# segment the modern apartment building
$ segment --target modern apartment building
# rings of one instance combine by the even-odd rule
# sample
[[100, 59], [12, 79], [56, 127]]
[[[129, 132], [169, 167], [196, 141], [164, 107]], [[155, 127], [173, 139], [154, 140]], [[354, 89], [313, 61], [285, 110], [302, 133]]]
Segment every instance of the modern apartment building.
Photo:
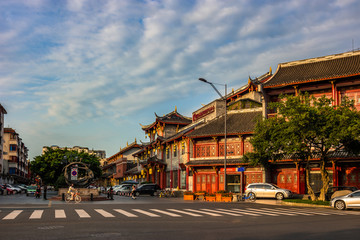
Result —
[[7, 113], [4, 107], [0, 104], [0, 174], [4, 172], [3, 169], [3, 153], [4, 135], [4, 115], [7, 114]]
[[27, 182], [29, 178], [29, 169], [28, 154], [28, 150], [24, 143], [15, 130], [11, 128], [4, 128], [4, 134], [3, 157], [3, 173], [11, 176], [17, 182]]
[[70, 151], [84, 152], [86, 153], [93, 154], [99, 157], [100, 159], [101, 160], [106, 158], [106, 152], [103, 150], [90, 150], [89, 148], [85, 147], [76, 146], [72, 147], [60, 147], [56, 145], [53, 145], [49, 147], [47, 146], [43, 146], [42, 151], [42, 155], [48, 148], [55, 149], [66, 149]]

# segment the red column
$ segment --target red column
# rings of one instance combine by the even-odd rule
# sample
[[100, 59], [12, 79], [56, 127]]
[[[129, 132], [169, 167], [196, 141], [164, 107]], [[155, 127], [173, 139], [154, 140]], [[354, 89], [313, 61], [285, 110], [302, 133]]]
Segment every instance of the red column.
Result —
[[297, 182], [297, 193], [300, 193], [300, 168], [299, 163], [295, 163], [296, 165]]
[[332, 91], [332, 97], [334, 101], [333, 104], [333, 106], [337, 106], [339, 105], [339, 101], [337, 87], [335, 83], [335, 81], [331, 81]]
[[336, 166], [336, 162], [334, 161], [332, 162], [333, 178], [333, 186], [338, 186], [338, 168]]
[[196, 186], [197, 185], [196, 180], [197, 179], [196, 176], [196, 172], [193, 172], [193, 192], [196, 192], [197, 191]]
[[245, 146], [244, 141], [244, 136], [241, 136], [241, 146], [240, 155], [244, 155], [244, 150]]
[[189, 188], [188, 180], [189, 174], [189, 167], [186, 167], [186, 175], [185, 179], [186, 183], [186, 189], [188, 192]]

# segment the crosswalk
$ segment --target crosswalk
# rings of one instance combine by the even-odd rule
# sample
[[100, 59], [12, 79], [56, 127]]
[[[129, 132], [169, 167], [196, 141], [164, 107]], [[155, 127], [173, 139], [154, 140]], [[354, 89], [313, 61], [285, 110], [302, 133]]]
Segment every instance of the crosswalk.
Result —
[[194, 209], [189, 208], [181, 209], [157, 209], [153, 208], [149, 209], [140, 209], [136, 208], [127, 210], [123, 209], [92, 209], [88, 210], [82, 209], [74, 209], [68, 210], [60, 209], [26, 210], [0, 211], [0, 222], [19, 219], [23, 214], [25, 219], [34, 220], [42, 219], [46, 215], [56, 219], [65, 219], [74, 212], [76, 217], [80, 219], [88, 219], [93, 217], [114, 218], [125, 217], [129, 218], [148, 217], [152, 218], [169, 217], [175, 218], [188, 217], [222, 217], [226, 216], [239, 217], [260, 217], [264, 216], [271, 217], [289, 216], [287, 217], [304, 216], [319, 216], [342, 215], [357, 215], [360, 217], [360, 211], [339, 211], [331, 209], [318, 210], [312, 209], [286, 208], [248, 208], [236, 208], [224, 209], [220, 208], [210, 209], [206, 208]]

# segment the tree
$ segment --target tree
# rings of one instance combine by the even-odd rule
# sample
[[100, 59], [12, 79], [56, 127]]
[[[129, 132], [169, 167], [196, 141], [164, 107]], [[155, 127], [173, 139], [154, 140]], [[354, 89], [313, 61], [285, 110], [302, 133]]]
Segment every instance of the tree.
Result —
[[278, 114], [276, 117], [263, 120], [258, 122], [255, 128], [255, 132], [251, 142], [254, 148], [254, 152], [247, 154], [245, 158], [253, 164], [261, 164], [268, 167], [269, 160], [276, 161], [285, 157], [295, 159], [306, 162], [306, 181], [308, 192], [313, 200], [317, 199], [310, 183], [309, 175], [310, 171], [309, 162], [313, 159], [319, 159], [320, 169], [322, 180], [322, 186], [319, 200], [325, 200], [325, 194], [328, 190], [330, 178], [326, 168], [329, 161], [330, 154], [335, 154], [341, 151], [346, 151], [354, 153], [358, 153], [360, 144], [360, 113], [354, 109], [353, 102], [343, 99], [341, 105], [336, 107], [332, 106], [332, 100], [323, 96], [317, 99], [306, 93], [295, 96], [280, 96], [280, 102], [270, 104], [270, 108], [276, 108]]
[[56, 149], [48, 148], [42, 155], [34, 157], [34, 161], [31, 162], [31, 171], [36, 175], [40, 176], [44, 184], [57, 184], [61, 186], [65, 186], [65, 179], [63, 174], [63, 170], [66, 165], [71, 162], [76, 162], [80, 161], [88, 165], [89, 168], [93, 171], [95, 179], [101, 176], [102, 172], [100, 165], [99, 158], [95, 155], [91, 155], [85, 152], [70, 151], [66, 149]]

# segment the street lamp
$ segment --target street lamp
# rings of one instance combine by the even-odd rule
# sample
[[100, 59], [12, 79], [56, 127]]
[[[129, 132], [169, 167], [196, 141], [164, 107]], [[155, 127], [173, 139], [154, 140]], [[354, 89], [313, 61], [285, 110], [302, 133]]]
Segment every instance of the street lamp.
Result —
[[[223, 84], [215, 83], [210, 82], [203, 78], [199, 78], [198, 80], [211, 85], [213, 88], [218, 94], [225, 102], [225, 115], [224, 120], [225, 118], [224, 125], [224, 189], [226, 192], [226, 173], [227, 155], [227, 103], [226, 99], [227, 93], [227, 84]], [[224, 86], [225, 88], [225, 96], [222, 96], [222, 95], [217, 89], [214, 85], [214, 84]]]

